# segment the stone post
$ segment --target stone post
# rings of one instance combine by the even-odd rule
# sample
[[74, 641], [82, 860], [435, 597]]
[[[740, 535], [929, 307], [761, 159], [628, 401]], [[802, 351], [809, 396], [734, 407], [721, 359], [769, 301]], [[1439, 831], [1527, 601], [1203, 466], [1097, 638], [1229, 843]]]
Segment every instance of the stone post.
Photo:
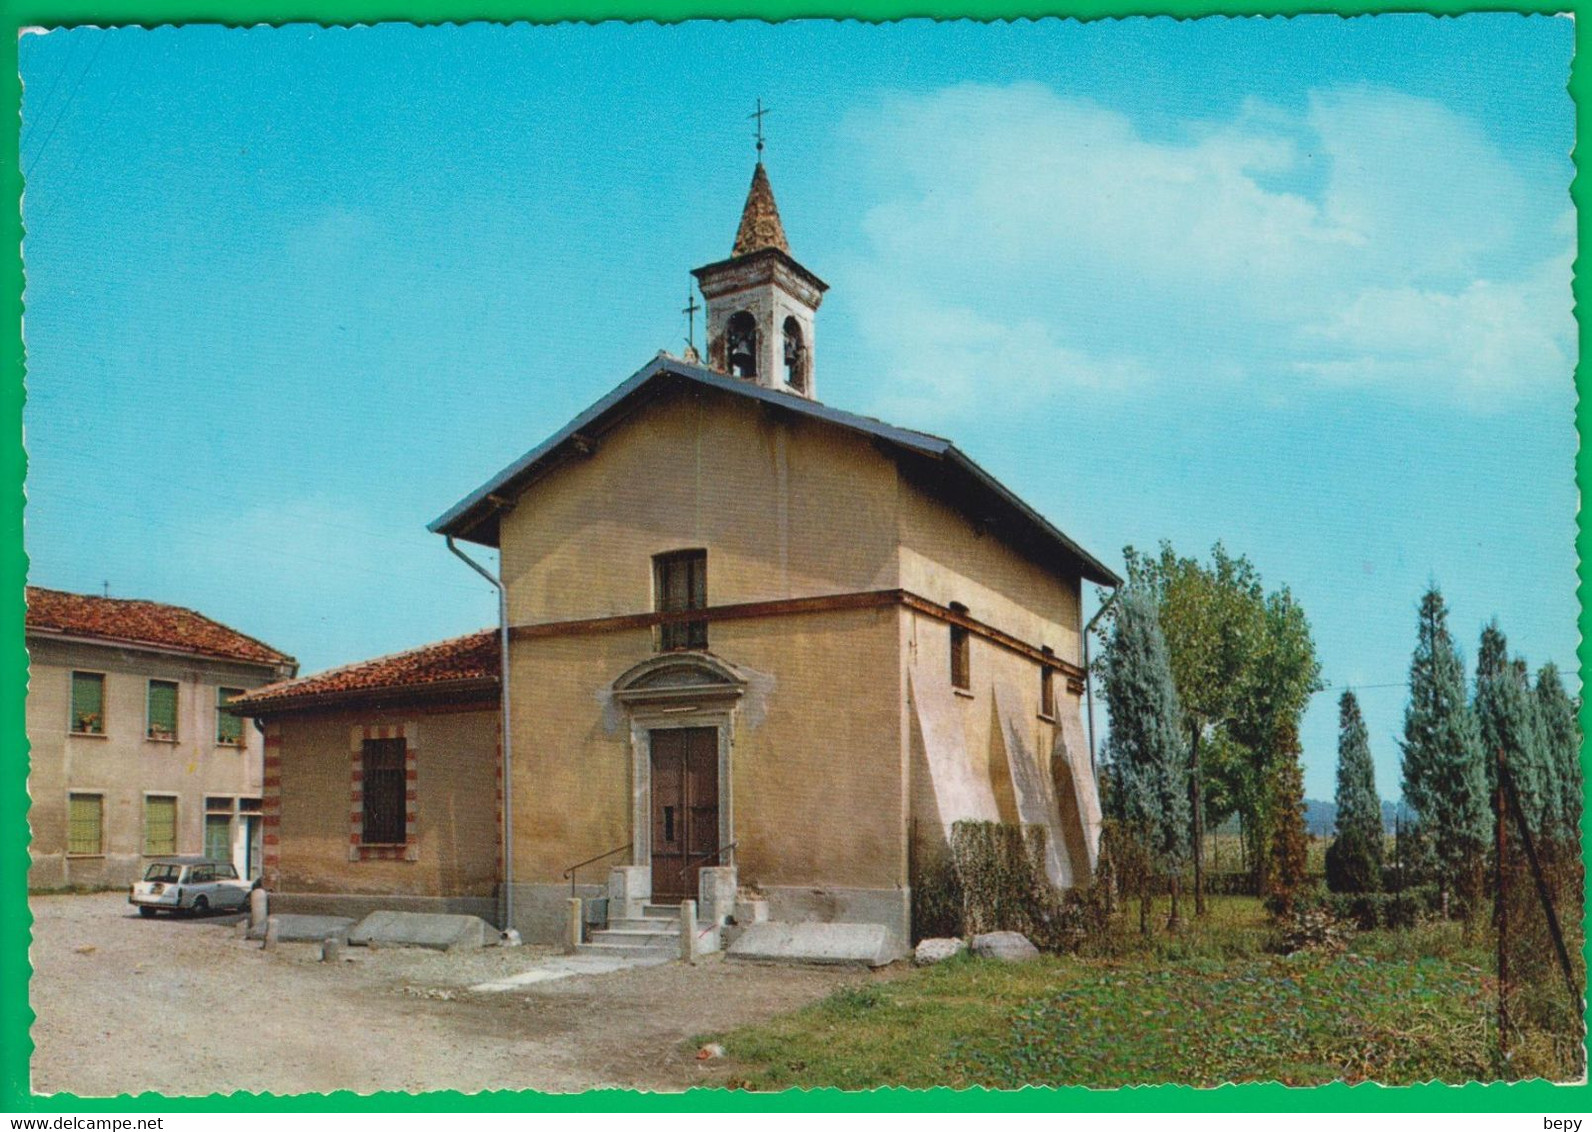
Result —
[[341, 959], [342, 941], [334, 935], [323, 940], [321, 948], [321, 962], [334, 963]]
[[687, 899], [681, 902], [679, 915], [680, 929], [680, 959], [693, 966], [696, 962], [697, 907], [696, 901]]
[[565, 944], [565, 954], [575, 954], [583, 940], [583, 900], [578, 897], [570, 897], [567, 901], [567, 920]]
[[651, 871], [649, 866], [632, 866], [612, 866], [608, 880], [609, 918], [638, 919], [644, 917], [644, 906], [651, 901]]
[[699, 905], [701, 921], [706, 925], [722, 928], [734, 912], [738, 889], [737, 869], [733, 866], [703, 867], [699, 872]]
[[268, 916], [265, 921], [266, 925], [262, 949], [267, 950], [275, 950], [278, 942], [279, 928], [279, 919], [275, 916]]
[[268, 892], [262, 887], [258, 887], [250, 891], [248, 909], [249, 907], [248, 922], [251, 927], [261, 923], [268, 917]]

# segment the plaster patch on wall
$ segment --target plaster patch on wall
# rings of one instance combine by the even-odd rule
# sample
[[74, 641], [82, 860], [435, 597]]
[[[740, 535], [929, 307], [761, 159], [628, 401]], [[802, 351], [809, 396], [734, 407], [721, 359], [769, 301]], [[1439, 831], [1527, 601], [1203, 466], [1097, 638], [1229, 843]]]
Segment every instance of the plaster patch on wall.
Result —
[[1046, 831], [1046, 873], [1053, 885], [1065, 889], [1073, 886], [1075, 871], [1067, 853], [1057, 800], [1049, 778], [1042, 772], [1034, 752], [1028, 747], [1020, 721], [1022, 700], [1006, 682], [999, 682], [994, 689], [1001, 736], [1016, 800], [1019, 819], [1023, 824], [1042, 826]]
[[1060, 729], [1052, 751], [1052, 761], [1063, 760], [1070, 770], [1073, 799], [1058, 798], [1059, 805], [1074, 805], [1083, 830], [1091, 878], [1097, 866], [1103, 815], [1099, 800], [1098, 789], [1086, 737], [1078, 713], [1063, 710], [1059, 714]]
[[930, 779], [945, 839], [949, 840], [952, 824], [959, 820], [999, 821], [998, 808], [989, 782], [974, 772], [960, 716], [948, 684], [920, 676], [914, 666], [909, 675], [909, 689], [921, 736]]

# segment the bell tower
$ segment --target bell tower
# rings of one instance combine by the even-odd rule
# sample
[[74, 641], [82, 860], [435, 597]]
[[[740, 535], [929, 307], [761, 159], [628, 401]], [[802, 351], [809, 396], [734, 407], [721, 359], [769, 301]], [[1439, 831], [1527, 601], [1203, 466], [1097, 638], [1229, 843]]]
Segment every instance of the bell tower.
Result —
[[758, 159], [730, 258], [693, 270], [706, 304], [707, 358], [710, 368], [774, 389], [816, 400], [814, 376], [814, 320], [828, 285], [792, 258], [764, 164]]

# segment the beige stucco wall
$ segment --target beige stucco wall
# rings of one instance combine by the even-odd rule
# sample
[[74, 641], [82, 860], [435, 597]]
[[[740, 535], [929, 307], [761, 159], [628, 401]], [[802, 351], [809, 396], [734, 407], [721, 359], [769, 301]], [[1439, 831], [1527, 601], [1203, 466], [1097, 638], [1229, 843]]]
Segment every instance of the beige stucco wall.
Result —
[[[216, 688], [253, 688], [275, 678], [270, 668], [168, 655], [127, 648], [29, 637], [30, 669], [26, 714], [29, 754], [30, 887], [126, 885], [142, 873], [145, 861], [144, 797], [150, 793], [177, 797], [177, 853], [201, 854], [206, 796], [260, 798], [263, 757], [262, 736], [245, 720], [242, 747], [216, 743]], [[104, 736], [74, 735], [68, 731], [72, 671], [100, 672], [105, 675], [106, 720]], [[101, 856], [70, 856], [66, 853], [68, 796], [76, 791], [103, 795]], [[151, 740], [145, 737], [147, 689], [150, 678], [178, 682], [178, 739], [174, 742]]]
[[[729, 783], [719, 786], [733, 795], [733, 827], [742, 884], [892, 888], [905, 884], [897, 610], [886, 608], [710, 625], [709, 651], [750, 674], [750, 687], [736, 709]], [[650, 631], [634, 631], [518, 641], [513, 653], [516, 883], [562, 883], [566, 866], [632, 840], [633, 757], [629, 713], [601, 694], [631, 666], [655, 654]], [[580, 876], [598, 882], [616, 858]]]
[[890, 588], [897, 586], [896, 469], [877, 449], [830, 425], [779, 413], [748, 401], [706, 389], [672, 397], [602, 438], [594, 456], [566, 465], [538, 484], [502, 522], [502, 568], [509, 587], [511, 620], [515, 625], [642, 612], [653, 608], [651, 556], [669, 550], [709, 547], [708, 602], [714, 605]]
[[[435, 896], [491, 896], [497, 881], [498, 820], [497, 811], [498, 720], [497, 711], [349, 711], [279, 716], [281, 735], [281, 804], [279, 862], [271, 887], [280, 892]], [[416, 755], [415, 803], [418, 850], [417, 860], [350, 860], [350, 797], [355, 728], [400, 724]]]

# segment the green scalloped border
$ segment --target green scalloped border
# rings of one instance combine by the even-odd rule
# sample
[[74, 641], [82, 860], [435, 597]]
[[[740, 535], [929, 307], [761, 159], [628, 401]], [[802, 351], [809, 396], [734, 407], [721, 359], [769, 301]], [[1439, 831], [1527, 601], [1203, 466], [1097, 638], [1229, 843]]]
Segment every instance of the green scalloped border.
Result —
[[[20, 176], [18, 161], [21, 92], [16, 31], [25, 26], [160, 24], [204, 21], [236, 25], [318, 22], [322, 24], [636, 20], [846, 18], [877, 22], [917, 17], [992, 20], [1056, 16], [1089, 19], [1142, 15], [1179, 17], [1420, 12], [1451, 16], [1473, 11], [1572, 12], [1578, 23], [1569, 89], [1576, 105], [1577, 138], [1588, 125], [1585, 21], [1592, 1], [1482, 5], [1444, 0], [1421, 3], [1270, 3], [1260, 7], [1192, 0], [1088, 0], [1043, 4], [1023, 0], [627, 0], [177, 0], [0, 0], [9, 37], [1, 47], [0, 113], [9, 123], [0, 160], [0, 198], [18, 202], [0, 218], [0, 241], [18, 249], [0, 272], [5, 331], [0, 333], [0, 513], [0, 575], [12, 596], [0, 605], [0, 1109], [11, 1112], [413, 1111], [417, 1112], [766, 1111], [889, 1111], [1284, 1112], [1289, 1111], [1572, 1112], [1592, 1110], [1592, 1085], [1512, 1084], [1426, 1085], [1392, 1088], [1371, 1084], [1296, 1089], [1274, 1084], [1228, 1085], [1211, 1091], [1171, 1085], [1110, 1090], [1029, 1088], [1014, 1092], [884, 1089], [855, 1094], [832, 1089], [763, 1094], [709, 1090], [664, 1094], [610, 1090], [568, 1095], [527, 1092], [458, 1093], [218, 1094], [195, 1098], [170, 1098], [150, 1093], [106, 1099], [30, 1094], [28, 964], [25, 693], [27, 680], [23, 590], [27, 564], [22, 542], [26, 457], [22, 443], [23, 374]], [[1578, 249], [1586, 246], [1587, 187], [1578, 170], [1571, 193], [1578, 210]], [[1583, 444], [1577, 456], [1577, 486], [1584, 494], [1591, 461]], [[1577, 551], [1583, 565], [1590, 536], [1583, 516], [1578, 516]], [[1587, 619], [1583, 602], [1579, 656], [1585, 687]], [[1577, 314], [1586, 299], [1586, 281], [1577, 272], [1574, 288]], [[1575, 412], [1578, 434], [1592, 413], [1580, 398]], [[1580, 356], [1586, 358], [1591, 341], [1578, 317]], [[1583, 707], [1583, 733], [1592, 733], [1592, 703]]]

